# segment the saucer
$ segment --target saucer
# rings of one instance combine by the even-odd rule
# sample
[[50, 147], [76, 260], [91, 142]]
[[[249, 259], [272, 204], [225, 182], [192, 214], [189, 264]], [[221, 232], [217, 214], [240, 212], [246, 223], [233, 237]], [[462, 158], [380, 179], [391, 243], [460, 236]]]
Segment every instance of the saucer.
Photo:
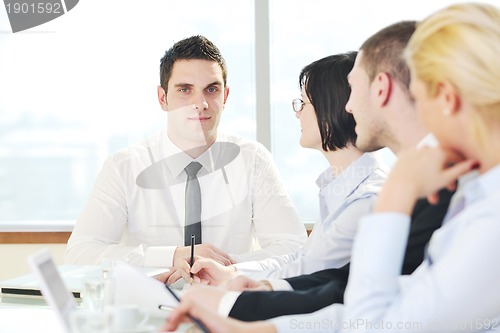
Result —
[[151, 325], [144, 325], [134, 329], [122, 331], [123, 330], [117, 331], [113, 331], [113, 333], [151, 333], [155, 331], [155, 327]]

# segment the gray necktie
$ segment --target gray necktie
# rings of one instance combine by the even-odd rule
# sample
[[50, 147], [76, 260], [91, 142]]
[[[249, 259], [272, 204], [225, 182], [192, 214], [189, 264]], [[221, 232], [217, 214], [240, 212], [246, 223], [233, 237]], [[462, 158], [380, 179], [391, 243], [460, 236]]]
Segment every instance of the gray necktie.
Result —
[[195, 244], [201, 244], [202, 239], [201, 236], [201, 194], [199, 182], [197, 178], [197, 174], [202, 167], [200, 163], [196, 162], [191, 162], [184, 170], [187, 175], [185, 194], [185, 246], [189, 246], [191, 242], [191, 235], [195, 235]]

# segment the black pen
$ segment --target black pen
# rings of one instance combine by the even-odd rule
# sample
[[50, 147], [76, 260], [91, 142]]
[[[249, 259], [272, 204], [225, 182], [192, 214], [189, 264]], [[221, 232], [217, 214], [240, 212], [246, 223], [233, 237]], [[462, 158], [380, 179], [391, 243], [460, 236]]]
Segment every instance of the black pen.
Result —
[[[210, 332], [202, 322], [196, 318], [195, 318], [188, 314], [185, 315], [204, 333], [210, 333]], [[165, 286], [166, 288], [172, 296], [179, 302], [180, 302], [180, 298], [177, 295], [166, 283]], [[163, 309], [162, 310], [167, 308], [167, 306], [163, 305], [159, 305], [159, 309]]]
[[[195, 234], [191, 235], [191, 250], [190, 265], [192, 268], [192, 266], [194, 262], [194, 252], [195, 238]], [[193, 282], [193, 273], [190, 272], [190, 284], [194, 283]]]

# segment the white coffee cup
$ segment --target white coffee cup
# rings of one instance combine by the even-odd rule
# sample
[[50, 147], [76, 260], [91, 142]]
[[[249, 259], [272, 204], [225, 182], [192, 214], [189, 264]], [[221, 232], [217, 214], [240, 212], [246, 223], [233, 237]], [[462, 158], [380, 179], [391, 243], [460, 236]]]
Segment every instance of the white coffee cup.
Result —
[[128, 332], [134, 332], [139, 330], [144, 327], [149, 318], [149, 311], [145, 309], [141, 309], [136, 305], [116, 305], [111, 308], [111, 331], [115, 333]]

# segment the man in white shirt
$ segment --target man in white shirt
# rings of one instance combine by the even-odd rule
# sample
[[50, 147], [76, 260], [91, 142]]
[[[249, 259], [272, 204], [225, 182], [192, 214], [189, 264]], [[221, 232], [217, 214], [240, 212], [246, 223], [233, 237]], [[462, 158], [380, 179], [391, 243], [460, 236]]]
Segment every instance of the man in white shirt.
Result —
[[185, 215], [195, 200], [190, 197], [186, 201], [188, 177], [185, 170], [193, 161], [200, 169], [194, 177], [199, 186], [198, 220], [201, 225], [202, 244], [196, 245], [196, 255], [211, 258], [227, 265], [236, 261], [260, 259], [293, 251], [305, 242], [306, 234], [297, 212], [287, 195], [270, 154], [261, 144], [219, 133], [218, 126], [229, 92], [225, 62], [216, 46], [202, 36], [195, 36], [178, 42], [166, 52], [161, 61], [160, 72], [161, 84], [158, 88], [158, 100], [168, 119], [167, 129], [155, 136], [112, 155], [105, 163], [83, 212], [77, 222], [68, 243], [65, 259], [67, 263], [97, 264], [103, 259], [125, 259], [134, 265], [157, 267], [174, 266], [177, 259], [189, 255], [190, 249], [185, 240]]

